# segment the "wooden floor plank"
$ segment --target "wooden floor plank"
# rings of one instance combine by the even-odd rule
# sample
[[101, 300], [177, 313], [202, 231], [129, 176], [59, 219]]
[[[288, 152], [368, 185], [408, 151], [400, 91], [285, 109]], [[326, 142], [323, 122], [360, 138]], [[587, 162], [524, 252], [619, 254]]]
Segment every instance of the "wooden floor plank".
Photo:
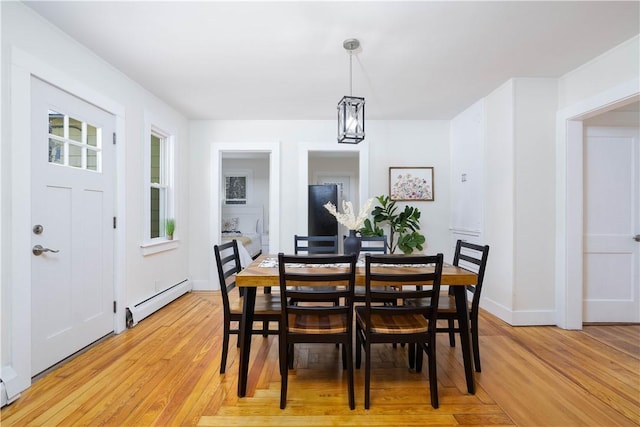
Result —
[[511, 327], [495, 317], [481, 311], [480, 328], [482, 372], [476, 375], [478, 388], [475, 396], [467, 393], [459, 343], [450, 349], [447, 335], [441, 334], [437, 339], [438, 389], [441, 407], [434, 409], [430, 406], [428, 377], [425, 368], [420, 374], [408, 369], [406, 347], [376, 344], [372, 353], [371, 409], [364, 411], [364, 370], [355, 371], [356, 410], [348, 408], [346, 374], [341, 365], [340, 352], [335, 346], [317, 344], [296, 346], [295, 368], [289, 373], [289, 392], [286, 410], [279, 410], [280, 388], [277, 336], [253, 336], [247, 397], [237, 398], [238, 352], [235, 336], [231, 339], [226, 374], [219, 374], [222, 331], [220, 295], [216, 292], [191, 292], [123, 333], [111, 337], [37, 380], [16, 402], [2, 409], [0, 414], [2, 426], [96, 425], [109, 426], [327, 426], [331, 425], [404, 426], [418, 425], [495, 426], [639, 426], [640, 419], [640, 325], [589, 325], [582, 331], [567, 331], [552, 327]]

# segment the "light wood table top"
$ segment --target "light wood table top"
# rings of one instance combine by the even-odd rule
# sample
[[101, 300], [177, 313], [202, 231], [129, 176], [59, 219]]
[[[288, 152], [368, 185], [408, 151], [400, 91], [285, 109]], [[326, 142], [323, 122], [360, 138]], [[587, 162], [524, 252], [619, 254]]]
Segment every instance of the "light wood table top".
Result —
[[[263, 287], [272, 286], [274, 287], [279, 285], [279, 273], [277, 265], [277, 255], [261, 255], [236, 276], [236, 285], [239, 287]], [[455, 286], [464, 285], [474, 285], [477, 281], [477, 275], [472, 272], [456, 266], [445, 264], [443, 268], [441, 283], [443, 285]], [[365, 282], [365, 269], [363, 261], [360, 260], [356, 269], [356, 286], [364, 286]], [[402, 267], [398, 266], [397, 268], [407, 270], [407, 272], [416, 272], [416, 267]], [[321, 272], [324, 268], [320, 267], [315, 269], [305, 268], [305, 272]], [[425, 266], [425, 270], [429, 272], [433, 271], [433, 267]], [[272, 266], [261, 266], [261, 264], [272, 264]], [[390, 267], [381, 267], [380, 269], [387, 269]]]

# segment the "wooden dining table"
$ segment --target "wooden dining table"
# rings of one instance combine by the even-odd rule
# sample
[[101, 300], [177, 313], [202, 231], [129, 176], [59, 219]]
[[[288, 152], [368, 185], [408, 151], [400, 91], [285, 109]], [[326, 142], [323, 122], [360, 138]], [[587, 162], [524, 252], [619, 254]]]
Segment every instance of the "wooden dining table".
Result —
[[[279, 286], [279, 273], [277, 265], [277, 255], [267, 255], [263, 254], [257, 258], [248, 266], [236, 275], [236, 286], [243, 289], [244, 295], [244, 303], [242, 319], [239, 326], [240, 356], [238, 383], [238, 396], [243, 398], [246, 394], [251, 344], [251, 327], [253, 323], [256, 293], [258, 288], [273, 287]], [[467, 296], [465, 285], [475, 285], [477, 281], [477, 275], [470, 271], [453, 265], [445, 264], [442, 271], [441, 284], [451, 286], [454, 292], [459, 325], [461, 346], [468, 392], [474, 394], [476, 389], [471, 345]], [[365, 286], [365, 268], [361, 259], [356, 268], [356, 286]], [[425, 266], [426, 271], [433, 271], [433, 267]], [[415, 271], [415, 267], [404, 267], [411, 268]], [[334, 268], [344, 268], [338, 266]]]

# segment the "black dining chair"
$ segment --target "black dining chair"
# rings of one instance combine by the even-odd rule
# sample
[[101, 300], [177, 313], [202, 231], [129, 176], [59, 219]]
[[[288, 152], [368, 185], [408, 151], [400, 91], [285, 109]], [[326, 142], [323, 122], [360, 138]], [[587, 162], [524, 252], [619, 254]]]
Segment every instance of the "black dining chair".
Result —
[[[395, 256], [391, 255], [376, 255], [366, 254], [365, 259], [365, 305], [356, 307], [356, 369], [361, 366], [361, 350], [365, 350], [365, 410], [370, 408], [371, 357], [371, 344], [401, 342], [416, 346], [419, 350], [409, 352], [410, 363], [417, 367], [422, 365], [422, 351], [427, 354], [428, 359], [431, 405], [435, 408], [439, 407], [437, 385], [436, 360], [436, 338], [437, 308], [443, 264], [443, 254], [433, 256], [421, 255]], [[429, 298], [429, 304], [414, 306], [404, 304], [394, 305], [380, 305], [375, 302], [386, 298], [404, 301], [412, 299], [420, 299]], [[425, 272], [425, 265], [433, 265], [433, 272]]]
[[[388, 245], [387, 240], [387, 235], [381, 236], [366, 236], [361, 237], [362, 245], [360, 253], [363, 254], [387, 254]], [[356, 286], [354, 300], [356, 303], [360, 302], [360, 303], [364, 302], [365, 294], [365, 286]], [[393, 303], [395, 301], [387, 300], [382, 301], [383, 302]]]
[[[296, 343], [329, 343], [342, 344], [342, 358], [343, 368], [347, 370], [348, 380], [349, 408], [355, 410], [353, 358], [353, 295], [355, 283], [355, 269], [356, 259], [355, 255], [318, 255], [312, 256], [286, 255], [279, 253], [278, 258], [280, 293], [283, 301], [280, 320], [281, 330], [279, 345], [281, 384], [281, 392], [280, 409], [286, 408], [288, 381], [288, 374]], [[343, 265], [342, 269], [328, 268], [317, 268], [313, 271], [308, 270], [317, 267], [324, 267], [337, 264]], [[330, 306], [326, 301], [344, 301], [344, 303]]]
[[[470, 332], [472, 341], [475, 370], [481, 373], [481, 368], [479, 346], [479, 327], [478, 323], [479, 315], [479, 305], [484, 278], [490, 246], [486, 245], [483, 246], [458, 240], [456, 246], [453, 265], [461, 267], [474, 272], [479, 276], [475, 285], [467, 285], [465, 289], [473, 294], [470, 306], [469, 314], [470, 318]], [[459, 331], [459, 327], [454, 326], [457, 318], [455, 300], [451, 287], [448, 293], [440, 297], [438, 307], [438, 319], [447, 319], [447, 327], [439, 327], [436, 332], [445, 332], [449, 334], [450, 346], [455, 347], [455, 333]]]
[[[220, 373], [225, 373], [229, 342], [231, 334], [239, 335], [239, 326], [232, 327], [232, 323], [239, 325], [243, 311], [243, 299], [241, 290], [237, 291], [238, 295], [233, 295], [236, 289], [235, 275], [242, 270], [236, 239], [226, 243], [214, 246], [214, 250], [223, 305], [223, 340]], [[269, 322], [280, 322], [281, 300], [278, 294], [265, 293], [256, 295], [254, 321], [263, 321], [263, 328], [259, 330], [250, 329], [252, 334], [261, 334], [265, 336], [279, 334], [279, 328], [269, 329]]]
[[[477, 273], [477, 281], [475, 285], [466, 285], [465, 289], [473, 295], [469, 308], [470, 326], [470, 332], [472, 344], [475, 370], [481, 372], [479, 344], [479, 305], [489, 251], [489, 247], [458, 240], [454, 256], [453, 265]], [[458, 316], [453, 288], [449, 287], [448, 292], [443, 292], [439, 298], [437, 314], [439, 320], [447, 320], [447, 327], [437, 327], [437, 333], [448, 333], [450, 346], [455, 348], [455, 334], [460, 332], [459, 325], [456, 325]], [[430, 304], [428, 300], [414, 300], [407, 302], [413, 305]]]
[[306, 236], [294, 235], [294, 251], [295, 255], [304, 253], [307, 254], [338, 254], [338, 235], [326, 236]]
[[370, 253], [379, 254], [387, 254], [388, 250], [388, 239], [386, 235], [380, 236], [362, 236], [361, 238], [362, 246], [360, 252], [362, 254]]

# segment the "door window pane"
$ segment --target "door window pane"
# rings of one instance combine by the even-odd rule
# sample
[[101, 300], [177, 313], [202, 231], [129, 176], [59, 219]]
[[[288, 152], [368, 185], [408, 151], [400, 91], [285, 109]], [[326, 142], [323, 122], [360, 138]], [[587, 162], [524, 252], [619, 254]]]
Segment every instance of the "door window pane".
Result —
[[74, 140], [72, 141], [82, 142], [82, 122], [76, 119], [69, 117], [69, 139]]
[[49, 110], [49, 134], [61, 137], [64, 137], [64, 115], [54, 111]]
[[65, 163], [64, 150], [64, 143], [55, 139], [49, 138], [49, 163], [63, 164]]
[[94, 147], [97, 147], [97, 144], [98, 130], [97, 128], [89, 124], [87, 124], [87, 145]]
[[82, 153], [83, 149], [75, 145], [69, 144], [69, 166], [80, 168], [82, 167]]
[[97, 153], [95, 150], [87, 149], [87, 165], [86, 167], [88, 170], [97, 171]]
[[49, 136], [48, 141], [48, 158], [50, 163], [96, 172], [101, 172], [102, 150], [102, 129], [96, 126], [53, 110], [49, 110], [48, 117]]

